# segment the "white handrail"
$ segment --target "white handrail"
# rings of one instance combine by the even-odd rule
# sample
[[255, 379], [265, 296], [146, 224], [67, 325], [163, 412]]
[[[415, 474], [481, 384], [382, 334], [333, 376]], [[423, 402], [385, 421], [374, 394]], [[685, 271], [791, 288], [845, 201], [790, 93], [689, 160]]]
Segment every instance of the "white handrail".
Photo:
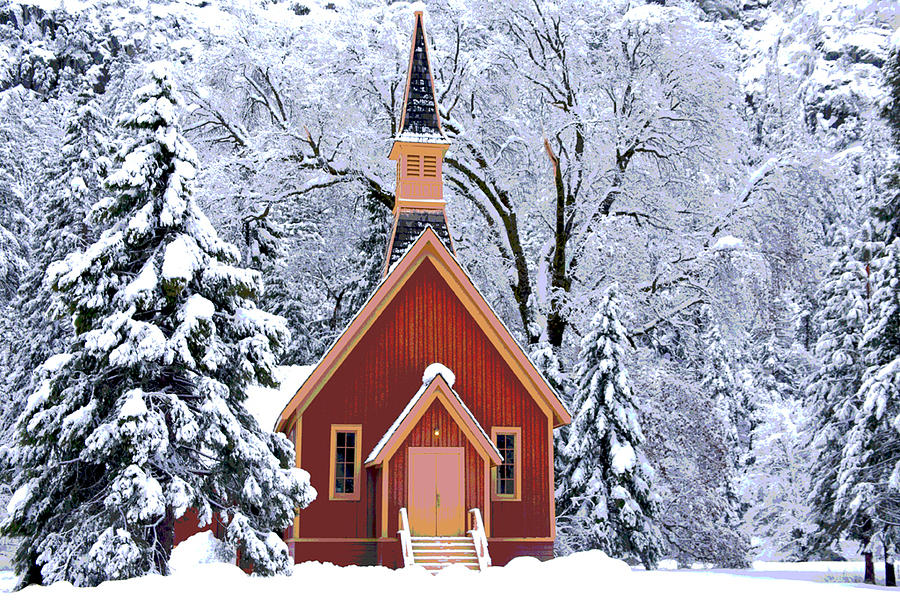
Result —
[[404, 565], [405, 567], [414, 565], [414, 560], [412, 548], [411, 535], [406, 507], [399, 509], [399, 523], [400, 529], [398, 533], [400, 539], [401, 549]]
[[481, 513], [479, 508], [473, 508], [469, 510], [470, 526], [469, 533], [472, 537], [476, 552], [480, 571], [492, 565], [492, 562], [488, 550], [488, 544], [482, 518]]

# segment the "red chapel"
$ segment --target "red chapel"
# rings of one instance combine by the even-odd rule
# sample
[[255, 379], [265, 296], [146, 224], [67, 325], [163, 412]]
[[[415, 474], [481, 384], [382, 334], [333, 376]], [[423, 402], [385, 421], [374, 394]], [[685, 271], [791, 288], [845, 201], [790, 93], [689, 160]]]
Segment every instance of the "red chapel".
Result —
[[476, 568], [504, 564], [518, 555], [552, 558], [555, 533], [553, 458], [553, 429], [571, 421], [568, 412], [457, 261], [446, 218], [442, 174], [443, 157], [450, 145], [441, 128], [422, 13], [416, 12], [400, 128], [388, 157], [398, 165], [393, 224], [386, 254], [383, 280], [280, 414], [276, 427], [296, 443], [296, 465], [309, 472], [319, 497], [295, 521], [286, 538], [296, 562], [315, 560], [342, 564], [379, 564], [396, 568], [415, 562], [435, 571], [453, 562]]

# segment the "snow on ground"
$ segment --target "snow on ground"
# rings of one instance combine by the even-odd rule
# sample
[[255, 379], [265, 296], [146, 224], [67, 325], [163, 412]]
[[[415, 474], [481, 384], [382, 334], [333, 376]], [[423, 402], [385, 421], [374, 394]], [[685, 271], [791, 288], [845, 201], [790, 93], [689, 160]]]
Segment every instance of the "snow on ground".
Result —
[[[900, 592], [852, 583], [818, 583], [753, 575], [756, 571], [638, 571], [597, 551], [580, 553], [542, 563], [532, 558], [518, 558], [505, 567], [493, 567], [480, 574], [455, 566], [433, 577], [420, 568], [395, 570], [378, 567], [341, 567], [314, 562], [297, 565], [291, 577], [258, 578], [248, 576], [232, 564], [212, 562], [210, 538], [202, 533], [181, 545], [173, 556], [174, 575], [168, 577], [150, 576], [81, 589], [63, 583], [45, 587], [33, 586], [16, 593], [0, 594], [0, 607], [6, 611], [59, 608], [120, 609], [164, 609], [201, 608], [216, 609], [304, 608], [429, 609], [569, 608], [574, 609], [709, 609], [750, 610], [795, 608], [844, 610], [898, 601]], [[819, 575], [851, 565], [854, 575], [859, 563], [803, 563], [794, 570], [786, 563], [765, 563], [779, 573], [814, 572]], [[13, 585], [11, 574], [0, 572], [0, 591]]]
[[276, 376], [281, 386], [276, 389], [259, 386], [251, 386], [247, 391], [248, 396], [245, 405], [249, 412], [254, 416], [265, 431], [272, 431], [276, 424], [280, 413], [300, 387], [311, 374], [313, 366], [279, 366], [276, 371]]
[[[754, 561], [752, 565], [752, 571], [732, 571], [725, 569], [715, 571], [736, 574], [744, 574], [755, 577], [764, 577], [822, 582], [862, 583], [865, 565], [862, 561], [854, 562], [780, 562]], [[883, 563], [875, 562], [877, 583], [884, 584], [884, 574]]]
[[729, 235], [719, 238], [712, 247], [713, 251], [737, 250], [743, 247], [743, 240], [739, 238]]
[[17, 582], [15, 574], [9, 570], [0, 570], [0, 601], [3, 600], [4, 593], [12, 591]]
[[177, 545], [173, 551], [170, 561], [170, 567], [174, 573], [188, 572], [200, 565], [219, 563], [235, 563], [235, 556], [231, 549], [222, 541], [216, 538], [212, 532], [206, 531], [194, 535]]

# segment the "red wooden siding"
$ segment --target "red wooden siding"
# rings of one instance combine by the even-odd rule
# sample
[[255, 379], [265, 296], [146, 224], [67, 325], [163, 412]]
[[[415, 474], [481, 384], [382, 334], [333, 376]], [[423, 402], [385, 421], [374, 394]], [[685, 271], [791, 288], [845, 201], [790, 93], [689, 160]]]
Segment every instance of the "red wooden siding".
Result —
[[337, 541], [333, 542], [302, 542], [294, 543], [292, 549], [295, 563], [310, 561], [329, 562], [341, 566], [357, 565], [362, 566], [371, 566], [379, 564], [377, 545], [375, 541]]
[[207, 531], [214, 530], [213, 523], [203, 527], [199, 526], [198, 511], [193, 508], [189, 508], [182, 517], [175, 521], [174, 530], [175, 528], [174, 539], [176, 545], [197, 533]]
[[[334, 424], [361, 424], [363, 460], [420, 387], [422, 373], [428, 364], [441, 361], [457, 374], [454, 389], [487, 432], [493, 426], [517, 426], [522, 428], [522, 501], [493, 501], [491, 513], [492, 537], [550, 537], [550, 502], [548, 416], [542, 411], [431, 263], [425, 260], [321, 390], [303, 416], [301, 467], [309, 472], [320, 497], [301, 513], [300, 537], [366, 537], [368, 504], [367, 477], [360, 477], [361, 490], [360, 501], [328, 501], [330, 426]], [[405, 473], [400, 482], [393, 475], [390, 480], [392, 490], [389, 536], [396, 536], [396, 507], [405, 487]], [[393, 473], [396, 461], [405, 460], [405, 450], [397, 453], [389, 463]], [[379, 489], [375, 495], [377, 508], [381, 498]]]

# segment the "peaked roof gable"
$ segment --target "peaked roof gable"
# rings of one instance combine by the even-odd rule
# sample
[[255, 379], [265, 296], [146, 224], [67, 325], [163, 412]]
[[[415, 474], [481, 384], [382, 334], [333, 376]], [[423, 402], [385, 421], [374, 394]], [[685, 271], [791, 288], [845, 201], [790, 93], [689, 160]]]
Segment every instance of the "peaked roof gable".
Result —
[[453, 420], [481, 455], [496, 465], [502, 463], [502, 457], [497, 448], [471, 412], [439, 373], [430, 383], [421, 387], [373, 449], [365, 461], [367, 467], [383, 463], [392, 456], [436, 399], [447, 410]]
[[416, 240], [393, 266], [365, 304], [316, 365], [312, 373], [281, 412], [276, 429], [280, 430], [297, 413], [302, 414], [336, 371], [345, 358], [355, 347], [393, 300], [413, 274], [424, 262], [430, 261], [447, 284], [494, 346], [542, 411], [553, 418], [553, 426], [570, 424], [571, 416], [555, 393], [478, 290], [455, 258], [445, 246], [431, 227], [427, 226]]

